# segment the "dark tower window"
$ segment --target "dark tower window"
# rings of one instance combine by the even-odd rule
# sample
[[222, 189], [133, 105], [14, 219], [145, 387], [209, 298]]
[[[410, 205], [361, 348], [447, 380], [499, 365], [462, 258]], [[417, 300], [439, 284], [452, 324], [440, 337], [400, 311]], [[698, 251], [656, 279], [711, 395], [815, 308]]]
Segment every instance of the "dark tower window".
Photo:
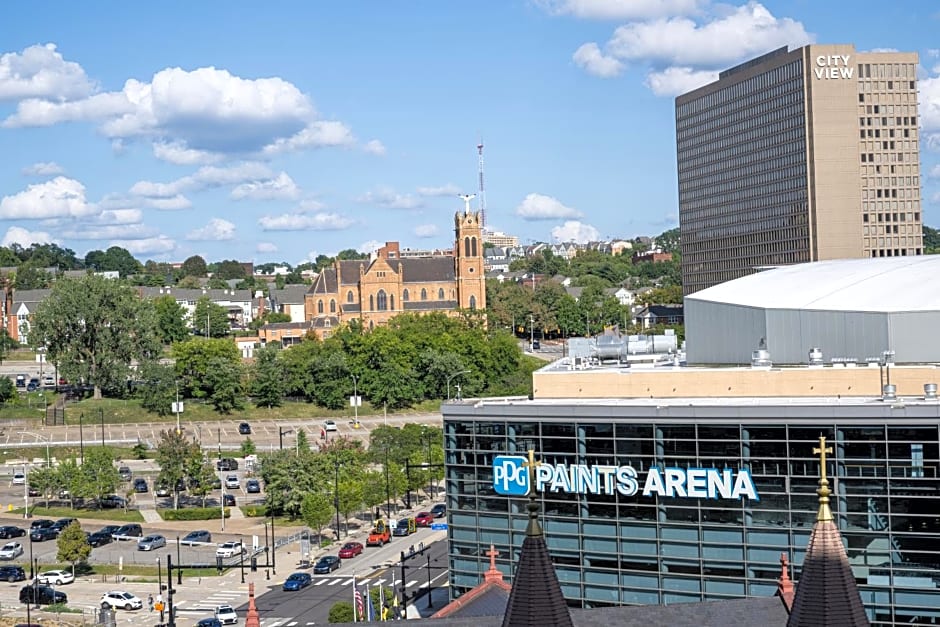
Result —
[[374, 296], [372, 295], [371, 294], [369, 298], [370, 306], [370, 311], [374, 311], [375, 307], [374, 306]]
[[377, 294], [377, 308], [379, 311], [383, 311], [387, 310], [387, 296], [384, 290], [380, 290]]
[[438, 293], [438, 300], [444, 300], [445, 294], [445, 293], [443, 288], [439, 288]]
[[469, 237], [465, 237], [464, 245], [465, 249], [465, 256], [469, 257], [471, 253], [470, 252], [470, 246], [471, 246]]
[[352, 291], [351, 290], [347, 292], [347, 302], [349, 303], [353, 303], [354, 301], [354, 296]]
[[318, 312], [318, 314], [323, 314], [324, 312], [324, 307], [323, 302], [322, 300], [318, 300], [317, 306]]
[[390, 302], [390, 310], [394, 311], [395, 309], [395, 303], [394, 296], [393, 294], [389, 296]]
[[405, 289], [402, 296], [402, 300], [406, 302], [409, 301], [410, 296], [409, 295], [409, 290]]
[[422, 288], [421, 293], [421, 300], [423, 301], [427, 300], [427, 290], [424, 288]]
[[331, 299], [330, 304], [330, 312], [332, 313], [336, 313], [336, 301], [333, 299]]
[[478, 254], [477, 249], [477, 240], [474, 236], [472, 239], [471, 237], [471, 255], [475, 257]]
[[469, 301], [469, 306], [471, 310], [475, 310], [476, 308], [476, 299], [474, 295], [471, 295]]

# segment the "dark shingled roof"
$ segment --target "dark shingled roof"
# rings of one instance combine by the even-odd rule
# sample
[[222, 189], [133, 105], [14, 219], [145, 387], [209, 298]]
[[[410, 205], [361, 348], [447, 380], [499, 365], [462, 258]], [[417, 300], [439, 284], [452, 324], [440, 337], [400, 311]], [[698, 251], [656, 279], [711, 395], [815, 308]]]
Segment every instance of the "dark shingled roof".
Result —
[[830, 490], [827, 475], [826, 454], [832, 452], [832, 447], [826, 448], [826, 437], [820, 437], [820, 446], [812, 451], [820, 455], [819, 506], [817, 519], [808, 545], [789, 618], [786, 627], [827, 626], [852, 627], [868, 626], [869, 623], [842, 540], [831, 511], [829, 501]]
[[[429, 257], [427, 258], [405, 258], [399, 260], [402, 265], [403, 279], [405, 284], [424, 282], [452, 281], [456, 279], [454, 257]], [[397, 264], [390, 260], [388, 264], [397, 270]]]
[[451, 300], [446, 300], [444, 301], [407, 301], [403, 302], [405, 311], [413, 311], [436, 310], [442, 309], [449, 310], [457, 308], [457, 301]]

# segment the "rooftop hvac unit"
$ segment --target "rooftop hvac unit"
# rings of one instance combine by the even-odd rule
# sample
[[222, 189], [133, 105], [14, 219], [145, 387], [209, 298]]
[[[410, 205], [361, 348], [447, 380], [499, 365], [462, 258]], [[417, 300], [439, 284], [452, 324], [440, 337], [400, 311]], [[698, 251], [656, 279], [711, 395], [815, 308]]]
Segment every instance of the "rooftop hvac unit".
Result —
[[925, 400], [938, 400], [938, 387], [936, 383], [925, 383], [924, 386], [924, 390]]
[[808, 357], [808, 362], [811, 367], [823, 367], [823, 354], [821, 349], [817, 347], [814, 347], [809, 350]]
[[893, 384], [885, 384], [882, 389], [882, 401], [893, 401], [897, 399], [896, 390], [896, 386]]
[[772, 363], [769, 351], [765, 349], [760, 349], [752, 351], [751, 364], [751, 368], [768, 368], [772, 366]]

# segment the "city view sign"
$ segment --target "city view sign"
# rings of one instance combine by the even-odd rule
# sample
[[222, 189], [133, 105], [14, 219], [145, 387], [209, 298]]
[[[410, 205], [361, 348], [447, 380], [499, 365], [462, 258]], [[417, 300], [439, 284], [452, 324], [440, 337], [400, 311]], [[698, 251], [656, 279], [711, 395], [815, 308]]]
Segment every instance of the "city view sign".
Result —
[[[530, 485], [529, 463], [524, 456], [510, 455], [495, 456], [493, 464], [493, 487], [498, 494], [510, 496], [525, 496], [533, 487], [536, 492], [550, 491], [571, 494], [595, 494], [632, 496], [641, 490], [638, 472], [631, 466], [534, 463], [535, 486]], [[647, 473], [640, 493], [646, 497], [654, 496], [683, 498], [738, 499], [744, 497], [756, 501], [760, 500], [750, 472], [745, 469], [738, 469], [658, 467], [653, 466]]]

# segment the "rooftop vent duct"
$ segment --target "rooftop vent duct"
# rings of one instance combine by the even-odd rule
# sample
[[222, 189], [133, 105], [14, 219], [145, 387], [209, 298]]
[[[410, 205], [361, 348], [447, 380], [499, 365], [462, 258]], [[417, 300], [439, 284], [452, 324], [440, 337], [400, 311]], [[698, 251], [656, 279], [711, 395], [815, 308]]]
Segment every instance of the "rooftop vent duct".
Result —
[[811, 367], [822, 367], [823, 363], [823, 354], [821, 349], [817, 347], [814, 347], [809, 350], [808, 357], [808, 362]]
[[760, 349], [752, 351], [751, 364], [751, 368], [768, 368], [772, 366], [772, 363], [769, 351], [765, 349]]
[[938, 385], [935, 383], [925, 383], [924, 386], [924, 390], [925, 400], [938, 400]]
[[885, 384], [882, 389], [882, 401], [893, 401], [897, 399], [896, 392], [896, 386], [893, 384]]

